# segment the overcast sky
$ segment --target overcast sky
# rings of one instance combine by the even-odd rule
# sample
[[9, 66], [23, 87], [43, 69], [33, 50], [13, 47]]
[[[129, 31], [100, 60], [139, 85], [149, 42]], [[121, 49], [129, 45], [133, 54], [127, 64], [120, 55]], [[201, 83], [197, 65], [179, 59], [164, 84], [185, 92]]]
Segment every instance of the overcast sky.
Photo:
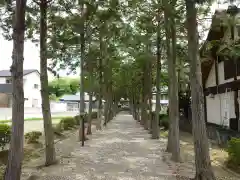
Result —
[[[26, 43], [25, 41], [24, 56], [24, 69], [38, 69], [38, 71], [40, 67], [39, 56], [39, 45], [38, 47], [34, 44], [28, 41]], [[0, 62], [1, 60], [0, 70], [7, 69], [11, 66], [12, 61], [11, 60], [12, 46], [13, 48], [12, 41], [6, 41], [1, 35], [0, 37]], [[214, 3], [213, 7], [212, 5], [212, 12], [219, 8], [226, 8], [227, 6], [227, 4], [223, 4], [219, 5], [217, 3]], [[66, 76], [67, 71], [62, 70], [60, 73], [61, 76]]]

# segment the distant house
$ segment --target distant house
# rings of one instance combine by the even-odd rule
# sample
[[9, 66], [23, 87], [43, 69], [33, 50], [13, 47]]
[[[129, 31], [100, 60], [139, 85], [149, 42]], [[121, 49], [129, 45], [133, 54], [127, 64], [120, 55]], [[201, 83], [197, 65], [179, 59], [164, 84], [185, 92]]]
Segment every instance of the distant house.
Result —
[[[229, 25], [222, 23], [223, 19], [227, 19], [227, 17], [230, 17], [229, 9], [225, 10], [216, 11], [212, 19], [212, 24], [210, 29], [206, 40], [200, 51], [202, 72], [202, 77], [204, 92], [204, 97], [205, 119], [210, 123], [231, 127], [231, 123], [236, 117], [236, 113], [239, 113], [239, 101], [240, 97], [238, 94], [238, 98], [235, 102], [235, 90], [239, 95], [240, 87], [240, 61], [239, 57], [228, 57], [227, 58], [228, 54], [219, 53], [220, 50], [224, 49], [226, 44], [231, 41], [231, 32], [235, 32], [234, 40], [240, 40], [240, 24], [234, 24], [232, 31]], [[240, 23], [240, 9], [236, 8], [236, 13], [235, 17]], [[235, 120], [233, 127], [237, 128], [239, 120]], [[212, 45], [208, 45], [213, 42], [219, 42]], [[238, 61], [234, 62], [234, 58]], [[238, 78], [235, 81], [234, 77]]]
[[[25, 100], [24, 107], [29, 107], [40, 108], [41, 106], [40, 79], [40, 75], [38, 71], [39, 70], [33, 69], [23, 70], [23, 80], [24, 96]], [[12, 79], [10, 70], [1, 70], [0, 73], [0, 107], [12, 107]]]
[[[162, 111], [166, 111], [168, 106], [169, 101], [168, 97], [168, 93], [167, 91], [163, 91], [162, 93], [161, 91], [160, 99], [160, 103], [161, 109]], [[152, 95], [152, 109], [155, 110], [156, 104], [156, 92], [153, 92]]]
[[[77, 111], [79, 109], [80, 105], [80, 93], [78, 93], [74, 95], [63, 95], [59, 100], [63, 102], [66, 102], [67, 104], [67, 110], [70, 111]], [[89, 105], [89, 96], [86, 92], [84, 97], [85, 101], [85, 108], [88, 109]], [[97, 104], [96, 99], [97, 98], [93, 97], [93, 108], [97, 108]]]

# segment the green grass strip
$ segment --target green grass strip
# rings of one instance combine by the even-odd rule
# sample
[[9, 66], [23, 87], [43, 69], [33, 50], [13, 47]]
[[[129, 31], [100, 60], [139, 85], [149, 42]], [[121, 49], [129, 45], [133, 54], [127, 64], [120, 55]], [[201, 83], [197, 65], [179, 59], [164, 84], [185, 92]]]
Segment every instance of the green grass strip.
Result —
[[[25, 121], [40, 121], [44, 119], [41, 117], [31, 117], [33, 118], [27, 118], [23, 120]], [[52, 120], [61, 120], [59, 119], [70, 117], [68, 116], [54, 116], [53, 115]], [[0, 123], [8, 123], [13, 121], [10, 119], [8, 120], [0, 120]]]

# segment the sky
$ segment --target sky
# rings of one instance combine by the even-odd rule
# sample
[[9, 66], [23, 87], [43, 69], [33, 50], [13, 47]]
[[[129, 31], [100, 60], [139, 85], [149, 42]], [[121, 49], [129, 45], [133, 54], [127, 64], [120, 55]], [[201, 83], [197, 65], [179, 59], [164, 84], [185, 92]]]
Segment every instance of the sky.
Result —
[[[29, 41], [26, 41], [25, 43], [24, 54], [24, 69], [40, 69], [39, 50], [39, 46], [37, 46]], [[11, 59], [12, 49], [13, 46], [12, 41], [6, 41], [0, 34], [0, 62], [1, 60], [0, 70], [7, 69], [9, 69], [11, 65], [12, 61]], [[213, 14], [216, 9], [225, 9], [227, 8], [227, 4], [222, 4], [218, 5], [217, 3], [214, 3], [211, 9], [211, 10]], [[68, 70], [62, 70], [59, 72], [60, 76], [75, 76], [71, 74], [69, 75], [67, 75]], [[50, 72], [49, 74], [49, 79], [51, 79], [54, 77], [53, 76]], [[0, 33], [1, 35], [1, 31]]]

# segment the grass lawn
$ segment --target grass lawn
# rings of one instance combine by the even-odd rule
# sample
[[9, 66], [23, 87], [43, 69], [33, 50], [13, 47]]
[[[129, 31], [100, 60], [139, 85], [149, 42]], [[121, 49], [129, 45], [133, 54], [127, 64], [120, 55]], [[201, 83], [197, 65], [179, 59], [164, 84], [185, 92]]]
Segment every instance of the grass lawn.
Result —
[[[41, 117], [33, 117], [31, 118], [25, 118], [24, 121], [39, 121], [44, 119]], [[52, 120], [57, 120], [68, 117], [69, 116], [56, 116], [52, 117]], [[8, 120], [0, 120], [0, 123], [8, 123], [13, 121], [10, 119]]]

